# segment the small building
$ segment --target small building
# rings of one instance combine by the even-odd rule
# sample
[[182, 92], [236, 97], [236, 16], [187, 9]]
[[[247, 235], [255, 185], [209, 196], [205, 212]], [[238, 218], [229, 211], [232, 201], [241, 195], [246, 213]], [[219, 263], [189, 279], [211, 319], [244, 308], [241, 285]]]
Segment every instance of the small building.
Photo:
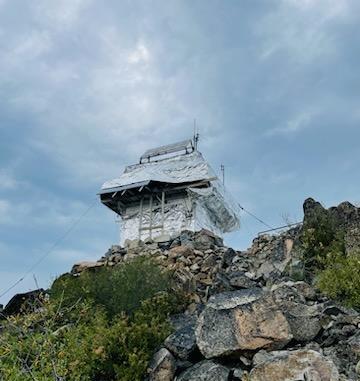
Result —
[[121, 245], [126, 240], [153, 238], [163, 235], [175, 235], [184, 230], [197, 231], [203, 229], [207, 229], [220, 236], [224, 233], [234, 231], [240, 227], [239, 210], [238, 205], [227, 192], [215, 173], [194, 145], [192, 139], [148, 150], [141, 156], [138, 164], [127, 166], [120, 177], [104, 183], [99, 193], [101, 202], [111, 209], [121, 217]]

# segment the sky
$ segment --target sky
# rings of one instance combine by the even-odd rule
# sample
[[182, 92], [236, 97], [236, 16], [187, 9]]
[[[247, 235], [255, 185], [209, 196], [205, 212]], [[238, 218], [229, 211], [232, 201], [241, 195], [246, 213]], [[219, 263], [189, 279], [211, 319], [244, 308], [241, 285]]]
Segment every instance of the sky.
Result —
[[[215, 170], [225, 165], [226, 186], [243, 206], [272, 226], [280, 226], [289, 221], [296, 222], [302, 219], [302, 203], [310, 195], [328, 207], [346, 200], [359, 204], [360, 80], [360, 2], [356, 0], [111, 0], [102, 1], [88, 0], [0, 0], [0, 294], [31, 269], [27, 277], [0, 299], [5, 304], [15, 293], [48, 286], [55, 277], [71, 268], [76, 261], [99, 259], [119, 238], [119, 227], [112, 212], [99, 203], [96, 194], [104, 181], [120, 176], [125, 165], [135, 163], [146, 149], [192, 137], [194, 117], [200, 132], [199, 149]], [[266, 227], [244, 213], [241, 230], [225, 236], [226, 244], [241, 250], [249, 247], [253, 238]], [[33, 265], [50, 250], [49, 255], [32, 270]], [[81, 220], [66, 234], [80, 216]]]

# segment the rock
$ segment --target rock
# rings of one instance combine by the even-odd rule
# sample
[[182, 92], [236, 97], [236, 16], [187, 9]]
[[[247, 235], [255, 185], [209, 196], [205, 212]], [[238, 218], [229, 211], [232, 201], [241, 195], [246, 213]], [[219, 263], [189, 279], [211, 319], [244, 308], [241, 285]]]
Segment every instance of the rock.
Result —
[[288, 265], [288, 271], [289, 275], [292, 279], [300, 281], [305, 279], [305, 267], [304, 262], [298, 259], [294, 258], [292, 258]]
[[316, 337], [321, 330], [320, 317], [320, 312], [317, 306], [307, 306], [306, 304], [302, 304], [289, 301], [290, 302], [284, 301], [282, 304], [281, 308], [290, 326], [293, 339], [299, 342], [306, 342], [310, 341]]
[[216, 255], [212, 254], [210, 254], [202, 263], [202, 267], [205, 268], [210, 268], [216, 265], [217, 263], [217, 259]]
[[195, 235], [194, 244], [195, 249], [204, 251], [208, 249], [213, 249], [215, 246], [215, 235], [211, 232], [205, 229], [200, 230], [202, 231], [196, 233]]
[[74, 264], [71, 271], [72, 274], [77, 274], [83, 272], [83, 271], [93, 269], [98, 267], [102, 267], [104, 264], [100, 262], [88, 261], [83, 261]]
[[319, 353], [311, 350], [299, 350], [294, 352], [286, 351], [278, 351], [269, 354], [269, 358], [257, 365], [250, 371], [250, 381], [339, 381], [339, 373], [332, 361], [327, 359]]
[[186, 230], [184, 231], [182, 231], [179, 238], [180, 242], [181, 245], [184, 246], [190, 246], [188, 247], [194, 248], [193, 236], [193, 232]]
[[180, 245], [182, 246], [177, 246], [170, 249], [169, 252], [169, 257], [172, 258], [187, 257], [193, 254], [193, 250], [191, 247]]
[[356, 372], [360, 377], [360, 361], [359, 361], [356, 366]]
[[174, 377], [175, 371], [175, 360], [172, 354], [166, 349], [162, 348], [153, 356], [152, 360], [149, 365], [148, 371], [149, 375], [149, 381], [172, 381]]
[[188, 369], [184, 372], [178, 377], [177, 377], [176, 381], [228, 381], [230, 371], [227, 368], [212, 361], [207, 361], [205, 360], [195, 365]]
[[239, 288], [244, 288], [244, 289], [248, 288], [252, 288], [256, 286], [256, 282], [255, 282], [248, 277], [246, 276], [244, 272], [234, 272], [236, 273], [231, 273], [228, 278], [229, 278], [229, 283], [232, 287]]
[[194, 352], [196, 348], [196, 342], [194, 329], [194, 325], [188, 325], [186, 326], [167, 337], [163, 345], [168, 349], [177, 357], [182, 360], [188, 360]]
[[242, 290], [222, 293], [211, 297], [204, 310], [199, 316], [195, 332], [197, 345], [205, 358], [210, 358], [239, 353], [246, 351], [254, 351], [262, 348], [271, 349], [281, 349], [291, 340], [292, 336], [290, 331], [290, 327], [285, 317], [273, 301], [271, 294], [263, 292], [257, 289]]
[[34, 311], [40, 307], [42, 303], [41, 301], [45, 294], [45, 289], [38, 289], [28, 292], [24, 293], [20, 293], [13, 296], [2, 311], [2, 316], [8, 316], [28, 312]]
[[238, 380], [242, 380], [242, 378], [244, 375], [244, 370], [243, 370], [240, 368], [236, 368], [232, 370], [234, 371], [233, 372], [232, 375], [233, 379]]
[[233, 249], [229, 248], [228, 248], [223, 255], [222, 263], [222, 267], [227, 268], [225, 267], [231, 266], [233, 260], [236, 255], [236, 253]]
[[138, 239], [130, 240], [131, 239], [126, 239], [124, 243], [125, 248], [130, 249], [135, 249], [141, 246], [143, 246], [144, 242]]

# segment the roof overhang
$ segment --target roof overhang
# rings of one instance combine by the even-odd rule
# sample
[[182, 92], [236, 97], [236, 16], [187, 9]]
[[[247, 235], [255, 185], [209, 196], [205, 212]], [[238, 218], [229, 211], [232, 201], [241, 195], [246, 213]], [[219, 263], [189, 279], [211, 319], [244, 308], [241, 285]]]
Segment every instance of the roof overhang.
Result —
[[148, 181], [143, 181], [125, 185], [116, 187], [101, 189], [99, 193], [98, 191], [98, 195], [106, 194], [111, 193], [120, 192], [126, 190], [137, 188], [145, 187], [145, 186], [149, 185], [149, 184], [151, 180], [146, 180]]

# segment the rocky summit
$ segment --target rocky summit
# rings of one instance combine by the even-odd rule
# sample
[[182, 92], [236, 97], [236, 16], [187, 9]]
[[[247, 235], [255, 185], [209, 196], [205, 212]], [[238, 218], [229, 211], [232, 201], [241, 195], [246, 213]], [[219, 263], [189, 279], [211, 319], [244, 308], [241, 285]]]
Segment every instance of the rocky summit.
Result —
[[304, 205], [304, 223], [273, 235], [263, 234], [255, 238], [250, 248], [245, 251], [237, 251], [224, 246], [222, 239], [205, 230], [196, 233], [184, 231], [176, 237], [164, 236], [144, 241], [126, 241], [125, 247], [113, 246], [99, 261], [79, 263], [73, 267], [72, 274], [76, 275], [83, 271], [93, 271], [102, 266], [117, 266], [138, 256], [148, 256], [154, 258], [162, 267], [172, 271], [177, 284], [189, 295], [190, 303], [185, 313], [171, 317], [175, 331], [167, 338], [154, 356], [148, 368], [148, 380], [153, 381], [232, 380], [255, 381], [317, 381], [358, 380], [360, 371], [360, 314], [355, 310], [344, 307], [321, 294], [315, 287], [314, 279], [306, 278], [302, 254], [301, 237], [306, 222], [316, 213], [324, 213], [331, 216], [336, 225], [341, 227], [345, 237], [346, 250], [360, 248], [360, 210], [347, 202], [326, 210], [314, 200], [308, 198]]
[[[250, 248], [244, 251], [238, 251], [225, 246], [223, 240], [207, 230], [196, 232], [184, 231], [176, 236], [163, 235], [154, 239], [126, 241], [124, 247], [113, 245], [104, 256], [95, 262], [82, 262], [75, 264], [67, 278], [77, 277], [84, 272], [96, 272], [105, 267], [109, 269], [124, 265], [139, 257], [148, 257], [157, 262], [161, 269], [170, 270], [173, 280], [173, 287], [186, 294], [187, 306], [183, 313], [169, 316], [173, 331], [157, 349], [148, 365], [146, 380], [152, 381], [355, 381], [360, 379], [360, 329], [359, 297], [360, 241], [360, 209], [347, 202], [327, 209], [311, 198], [304, 202], [304, 219], [302, 223], [274, 234], [261, 234], [254, 239]], [[324, 259], [328, 261], [330, 253], [334, 262], [335, 274], [339, 273], [340, 278], [336, 278], [335, 290], [343, 285], [345, 279], [345, 288], [333, 298], [322, 293], [318, 282], [319, 272], [326, 270]], [[24, 304], [27, 300], [34, 309], [34, 301], [44, 290], [16, 295], [1, 312], [3, 318], [24, 311]], [[352, 260], [349, 280], [342, 267], [348, 257]], [[345, 306], [344, 300], [353, 302], [354, 309]]]

